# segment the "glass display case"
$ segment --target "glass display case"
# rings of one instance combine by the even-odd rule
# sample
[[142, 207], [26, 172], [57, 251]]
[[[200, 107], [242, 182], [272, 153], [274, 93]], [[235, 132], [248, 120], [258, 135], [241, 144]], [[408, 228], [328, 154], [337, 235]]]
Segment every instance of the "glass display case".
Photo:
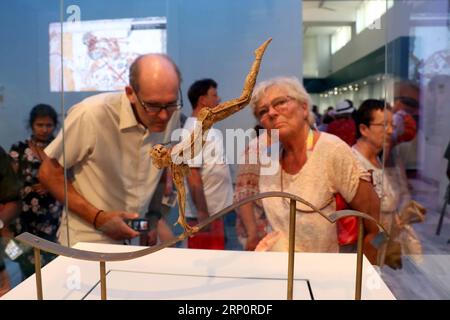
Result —
[[[197, 79], [215, 79], [218, 102], [226, 102], [240, 97], [257, 48], [267, 39], [273, 38], [262, 60], [256, 83], [282, 76], [299, 78], [311, 98], [310, 112], [315, 118], [312, 127], [318, 136], [332, 133], [333, 121], [353, 118], [349, 131], [340, 137], [354, 149], [344, 148], [373, 173], [369, 179], [380, 201], [379, 220], [392, 237], [378, 252], [377, 267], [364, 270], [364, 280], [375, 271], [386, 286], [386, 295], [375, 293], [367, 298], [428, 299], [447, 299], [450, 292], [448, 267], [450, 247], [450, 226], [449, 222], [450, 110], [446, 105], [450, 97], [450, 57], [449, 2], [445, 0], [422, 1], [364, 0], [333, 1], [305, 0], [267, 1], [209, 0], [98, 0], [94, 1], [32, 0], [2, 0], [0, 42], [0, 146], [10, 155], [2, 163], [9, 163], [8, 183], [1, 182], [0, 229], [0, 296], [30, 283], [36, 259], [33, 249], [14, 238], [25, 231], [63, 246], [90, 249], [89, 245], [76, 243], [101, 243], [126, 245], [124, 252], [135, 246], [155, 246], [171, 240], [170, 257], [189, 248], [252, 252], [263, 239], [277, 231], [278, 217], [265, 214], [265, 201], [258, 200], [244, 209], [237, 208], [194, 236], [172, 241], [185, 231], [178, 223], [179, 201], [170, 170], [160, 171], [153, 166], [150, 152], [155, 144], [172, 145], [179, 141], [178, 131], [193, 115], [192, 85]], [[187, 222], [192, 226], [201, 221], [203, 199], [220, 203], [218, 210], [246, 197], [261, 193], [260, 184], [259, 169], [241, 164], [242, 157], [252, 146], [259, 132], [252, 129], [265, 124], [251, 106], [214, 124], [224, 155], [221, 180], [229, 184], [218, 189], [219, 182], [202, 180], [200, 201], [191, 180], [185, 181]], [[142, 75], [142, 70], [129, 73], [136, 58], [149, 53], [167, 55], [176, 74], [177, 91], [159, 100], [171, 82], [170, 72], [154, 73], [164, 78], [157, 94], [135, 86], [133, 79]], [[355, 239], [350, 243], [340, 243], [327, 252], [356, 254]], [[352, 196], [343, 193], [346, 204], [333, 197], [330, 204], [334, 209], [351, 209]], [[43, 252], [39, 259], [43, 266], [55, 262], [56, 255]], [[266, 148], [272, 153], [283, 157], [283, 147]], [[153, 121], [159, 121], [162, 129], [153, 130]], [[238, 275], [239, 268], [233, 264], [231, 274]], [[146, 111], [149, 107], [159, 108], [156, 114]], [[191, 168], [193, 177], [202, 172]], [[202, 166], [203, 174], [212, 168]], [[148, 121], [141, 117], [147, 112]], [[7, 191], [16, 195], [6, 197]]]

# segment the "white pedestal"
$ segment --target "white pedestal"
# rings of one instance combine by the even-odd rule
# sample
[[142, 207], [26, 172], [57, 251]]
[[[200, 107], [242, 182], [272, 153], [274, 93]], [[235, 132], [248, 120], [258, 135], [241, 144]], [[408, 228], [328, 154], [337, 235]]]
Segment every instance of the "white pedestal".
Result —
[[[106, 263], [107, 277], [107, 299], [171, 299], [175, 300], [198, 299], [215, 299], [232, 300], [251, 299], [278, 300], [286, 299], [287, 291], [287, 253], [230, 251], [184, 249], [167, 248], [153, 254], [134, 260]], [[294, 299], [304, 300], [315, 299], [354, 299], [355, 290], [356, 254], [333, 254], [295, 253]], [[45, 299], [100, 299], [99, 272], [99, 263], [59, 257], [42, 269], [43, 293]], [[362, 299], [396, 299], [366, 258], [364, 256]], [[35, 277], [32, 276], [5, 295], [2, 299], [36, 299]], [[84, 243], [79, 243], [74, 247], [79, 249], [102, 252], [120, 252], [138, 250], [142, 247]]]

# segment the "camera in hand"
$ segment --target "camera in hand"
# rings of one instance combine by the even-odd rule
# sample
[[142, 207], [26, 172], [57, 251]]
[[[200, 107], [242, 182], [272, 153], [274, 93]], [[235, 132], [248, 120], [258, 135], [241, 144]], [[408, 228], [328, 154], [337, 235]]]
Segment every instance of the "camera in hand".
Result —
[[130, 220], [127, 220], [125, 221], [128, 225], [131, 228], [136, 231], [140, 232], [149, 230], [149, 223], [148, 219], [134, 219]]

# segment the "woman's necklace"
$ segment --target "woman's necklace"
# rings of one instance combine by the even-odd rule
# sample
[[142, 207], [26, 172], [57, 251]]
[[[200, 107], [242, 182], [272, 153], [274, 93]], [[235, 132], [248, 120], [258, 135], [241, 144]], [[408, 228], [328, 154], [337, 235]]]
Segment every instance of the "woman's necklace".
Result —
[[[314, 146], [314, 130], [310, 129], [306, 140], [307, 158], [307, 160], [309, 155], [312, 151]], [[284, 192], [283, 183], [283, 169], [280, 165], [281, 170], [280, 174], [280, 178], [281, 192]], [[332, 197], [322, 206], [321, 206], [319, 210], [322, 210], [329, 206], [332, 201], [334, 201], [334, 197]], [[314, 210], [301, 210], [297, 208], [296, 207], [296, 211], [304, 213], [312, 213], [317, 212]], [[289, 202], [287, 198], [283, 198], [283, 199], [289, 206]]]
[[[312, 151], [314, 144], [314, 132], [310, 127], [306, 141], [306, 149], [307, 157], [308, 159], [308, 154]], [[280, 178], [281, 192], [284, 192], [283, 183], [283, 170], [282, 166], [280, 166], [280, 170], [281, 170], [280, 174]]]

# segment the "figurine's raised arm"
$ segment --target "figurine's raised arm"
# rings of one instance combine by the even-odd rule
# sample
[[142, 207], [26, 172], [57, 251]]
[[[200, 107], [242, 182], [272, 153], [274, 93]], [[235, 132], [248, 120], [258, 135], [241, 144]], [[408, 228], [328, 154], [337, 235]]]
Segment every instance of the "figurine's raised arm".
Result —
[[172, 160], [176, 163], [182, 163], [187, 154], [189, 158], [193, 158], [198, 155], [206, 140], [207, 133], [214, 123], [222, 120], [244, 108], [250, 101], [253, 90], [256, 83], [257, 76], [259, 72], [261, 61], [267, 47], [272, 40], [270, 37], [260, 47], [255, 50], [255, 59], [245, 80], [243, 89], [240, 97], [235, 99], [229, 100], [222, 103], [213, 108], [202, 108], [199, 113], [193, 130], [189, 139], [185, 139], [175, 146], [173, 148], [171, 152]]
[[214, 123], [222, 120], [244, 108], [250, 101], [260, 67], [261, 61], [267, 47], [272, 40], [271, 38], [266, 41], [258, 48], [254, 51], [255, 58], [250, 71], [246, 78], [241, 96], [236, 99], [230, 100], [220, 104], [213, 108], [205, 108], [201, 110], [198, 117], [198, 121], [203, 121], [202, 127], [203, 131], [209, 130]]
[[268, 45], [272, 39], [270, 38], [262, 44], [259, 48], [255, 50], [255, 59], [249, 73], [246, 78], [242, 92], [240, 97], [220, 104], [213, 108], [203, 108], [199, 113], [195, 127], [191, 134], [188, 138], [183, 140], [171, 149], [161, 145], [155, 145], [151, 152], [151, 157], [154, 165], [159, 168], [170, 167], [172, 171], [174, 182], [177, 188], [179, 204], [179, 212], [178, 223], [184, 228], [186, 232], [195, 232], [198, 230], [189, 226], [185, 220], [185, 193], [184, 178], [189, 172], [189, 168], [186, 163], [187, 160], [194, 158], [199, 154], [206, 140], [207, 131], [211, 128], [214, 123], [222, 120], [244, 108], [250, 101], [259, 71], [262, 58]]

